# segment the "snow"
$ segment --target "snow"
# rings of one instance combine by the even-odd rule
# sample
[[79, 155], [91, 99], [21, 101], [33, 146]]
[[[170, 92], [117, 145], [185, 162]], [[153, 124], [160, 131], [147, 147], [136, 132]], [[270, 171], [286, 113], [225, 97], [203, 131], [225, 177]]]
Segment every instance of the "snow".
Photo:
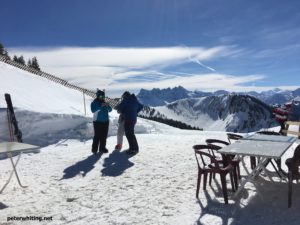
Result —
[[[109, 154], [94, 156], [90, 153], [93, 132], [91, 122], [91, 113], [85, 116], [83, 112], [82, 94], [50, 82], [37, 76], [28, 74], [4, 64], [0, 64], [1, 87], [0, 96], [5, 92], [10, 93], [16, 110], [16, 116], [24, 136], [24, 142], [43, 146], [38, 153], [23, 154], [17, 167], [22, 183], [29, 186], [23, 189], [19, 187], [15, 177], [0, 196], [0, 224], [89, 224], [93, 225], [130, 224], [242, 224], [246, 225], [255, 224], [299, 224], [300, 194], [299, 185], [294, 185], [293, 194], [293, 204], [291, 209], [287, 209], [287, 183], [279, 180], [274, 173], [270, 171], [275, 182], [270, 181], [264, 174], [247, 185], [240, 195], [234, 198], [229, 187], [230, 204], [225, 206], [219, 180], [212, 181], [212, 186], [205, 191], [200, 189], [199, 200], [195, 198], [197, 174], [197, 167], [192, 147], [196, 144], [203, 144], [207, 138], [216, 138], [226, 140], [226, 133], [213, 131], [187, 131], [174, 128], [148, 120], [138, 119], [137, 130], [137, 137], [140, 147], [140, 153], [134, 156], [129, 156], [123, 152], [113, 151], [116, 141], [117, 115], [115, 111], [111, 113], [110, 129], [107, 144]], [[0, 178], [2, 186], [8, 177], [11, 167], [9, 159], [1, 159], [0, 164]], [[52, 217], [53, 221], [7, 221], [7, 217], [22, 216]], [[2, 107], [0, 111], [0, 140], [7, 140], [7, 135], [5, 111]], [[246, 176], [249, 171], [249, 159], [245, 158], [245, 166], [241, 165], [242, 176]], [[282, 162], [293, 153], [296, 143], [283, 157]], [[129, 148], [125, 137], [123, 149]], [[1, 107], [6, 105], [1, 97], [0, 101]], [[22, 79], [21, 84], [14, 80]]]
[[219, 96], [213, 96], [196, 98], [182, 99], [165, 106], [160, 106], [154, 107], [157, 116], [159, 113], [167, 118], [183, 122], [186, 124], [196, 127], [201, 128], [206, 131], [212, 131], [247, 132], [252, 132], [264, 128], [268, 128], [274, 124], [275, 124], [271, 111], [262, 105], [256, 103], [246, 96], [237, 96], [238, 101], [234, 100], [232, 96], [221, 95]]
[[[80, 115], [84, 115], [84, 107], [83, 94], [41, 77], [22, 70], [17, 69], [2, 62], [0, 62], [0, 75], [1, 79], [0, 88], [0, 96], [4, 96], [5, 92], [11, 94], [12, 101], [14, 105], [25, 110], [36, 111], [34, 112], [52, 113], [63, 114], [63, 113]], [[0, 107], [6, 106], [5, 98], [0, 97]], [[87, 102], [86, 104], [88, 107], [91, 100], [92, 99], [85, 95]], [[88, 109], [86, 113], [90, 113]]]

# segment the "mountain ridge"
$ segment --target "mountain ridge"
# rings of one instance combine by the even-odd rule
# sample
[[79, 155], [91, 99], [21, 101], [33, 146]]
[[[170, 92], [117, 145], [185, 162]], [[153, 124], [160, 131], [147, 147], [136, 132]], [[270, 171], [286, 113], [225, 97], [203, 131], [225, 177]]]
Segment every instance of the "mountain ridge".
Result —
[[205, 97], [188, 98], [175, 101], [164, 106], [152, 107], [151, 110], [141, 112], [142, 117], [155, 118], [161, 118], [177, 120], [196, 128], [206, 130], [222, 130], [232, 132], [251, 132], [277, 125], [272, 112], [272, 107], [250, 95], [232, 94], [228, 95], [208, 96]]
[[206, 92], [195, 90], [197, 91], [190, 91], [181, 86], [177, 86], [179, 87], [161, 89], [155, 88], [151, 90], [141, 89], [137, 96], [140, 101], [144, 104], [150, 106], [162, 106], [167, 104], [178, 100], [187, 98], [204, 97], [216, 95], [231, 94], [242, 94], [251, 96], [255, 97], [259, 99], [267, 104], [273, 105], [278, 104], [282, 104], [292, 100], [300, 95], [300, 88], [292, 91], [278, 89], [278, 88], [272, 90], [260, 92], [260, 93], [254, 91], [246, 92], [231, 92], [224, 90], [218, 90], [214, 92]]

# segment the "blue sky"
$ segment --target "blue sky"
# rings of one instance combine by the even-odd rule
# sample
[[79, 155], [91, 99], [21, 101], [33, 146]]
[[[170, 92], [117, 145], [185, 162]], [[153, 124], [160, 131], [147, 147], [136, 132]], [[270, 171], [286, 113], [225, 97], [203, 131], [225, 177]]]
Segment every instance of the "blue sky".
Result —
[[255, 90], [260, 91], [280, 87], [286, 89], [293, 89], [300, 86], [300, 26], [300, 1], [266, 0], [247, 1], [243, 0], [159, 0], [56, 0], [1, 0], [0, 29], [0, 40], [11, 54], [22, 54], [26, 58], [37, 56], [43, 70], [54, 73], [75, 83], [92, 89], [98, 87], [117, 92], [126, 88], [136, 91], [140, 88], [162, 87], [181, 85], [192, 90], [196, 89], [209, 91], [218, 89], [237, 90]]

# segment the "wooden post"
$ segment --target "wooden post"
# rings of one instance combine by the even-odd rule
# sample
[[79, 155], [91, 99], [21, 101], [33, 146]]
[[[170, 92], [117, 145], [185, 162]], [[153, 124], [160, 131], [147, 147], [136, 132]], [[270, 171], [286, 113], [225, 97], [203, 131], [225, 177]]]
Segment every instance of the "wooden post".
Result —
[[[298, 136], [299, 139], [300, 137], [300, 122], [298, 121], [286, 121], [285, 124], [285, 130], [282, 131], [287, 135], [288, 134], [292, 134]], [[289, 125], [294, 125], [298, 126], [298, 132], [296, 131], [289, 130]]]

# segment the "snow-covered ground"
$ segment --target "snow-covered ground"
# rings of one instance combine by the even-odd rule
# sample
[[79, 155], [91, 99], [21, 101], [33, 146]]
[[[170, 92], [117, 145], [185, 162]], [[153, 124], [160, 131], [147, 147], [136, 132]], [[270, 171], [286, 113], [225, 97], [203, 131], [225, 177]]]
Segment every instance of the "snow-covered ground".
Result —
[[[266, 175], [259, 176], [253, 183], [248, 183], [243, 191], [236, 198], [230, 197], [229, 205], [224, 204], [219, 178], [206, 191], [200, 190], [199, 200], [195, 198], [197, 175], [197, 167], [192, 147], [196, 144], [203, 144], [207, 138], [217, 138], [226, 140], [226, 132], [188, 131], [174, 128], [151, 121], [139, 119], [137, 127], [137, 137], [140, 147], [140, 153], [134, 156], [129, 156], [123, 152], [112, 151], [116, 143], [117, 115], [116, 111], [111, 114], [110, 131], [107, 146], [110, 152], [100, 156], [90, 155], [92, 134], [91, 115], [83, 116], [82, 94], [65, 88], [36, 76], [30, 75], [0, 63], [0, 102], [2, 110], [0, 112], [0, 140], [7, 140], [7, 132], [3, 96], [4, 92], [11, 93], [16, 114], [26, 142], [43, 146], [38, 153], [23, 154], [17, 167], [23, 184], [28, 185], [27, 189], [19, 187], [15, 177], [0, 196], [0, 224], [104, 224], [174, 224], [178, 225], [195, 224], [279, 224], [299, 224], [300, 196], [300, 185], [294, 185], [293, 204], [291, 209], [287, 209], [287, 183], [278, 179], [271, 171], [275, 182], [270, 181]], [[4, 185], [11, 169], [10, 161], [3, 158], [0, 162], [0, 185]], [[53, 221], [7, 221], [8, 217], [52, 217]], [[246, 176], [249, 169], [249, 161], [246, 157], [245, 166], [241, 165], [242, 175]], [[283, 157], [283, 161], [293, 153], [294, 146]], [[23, 89], [13, 79], [23, 79]], [[128, 147], [125, 137], [124, 150]], [[2, 85], [3, 80], [7, 85]]]

